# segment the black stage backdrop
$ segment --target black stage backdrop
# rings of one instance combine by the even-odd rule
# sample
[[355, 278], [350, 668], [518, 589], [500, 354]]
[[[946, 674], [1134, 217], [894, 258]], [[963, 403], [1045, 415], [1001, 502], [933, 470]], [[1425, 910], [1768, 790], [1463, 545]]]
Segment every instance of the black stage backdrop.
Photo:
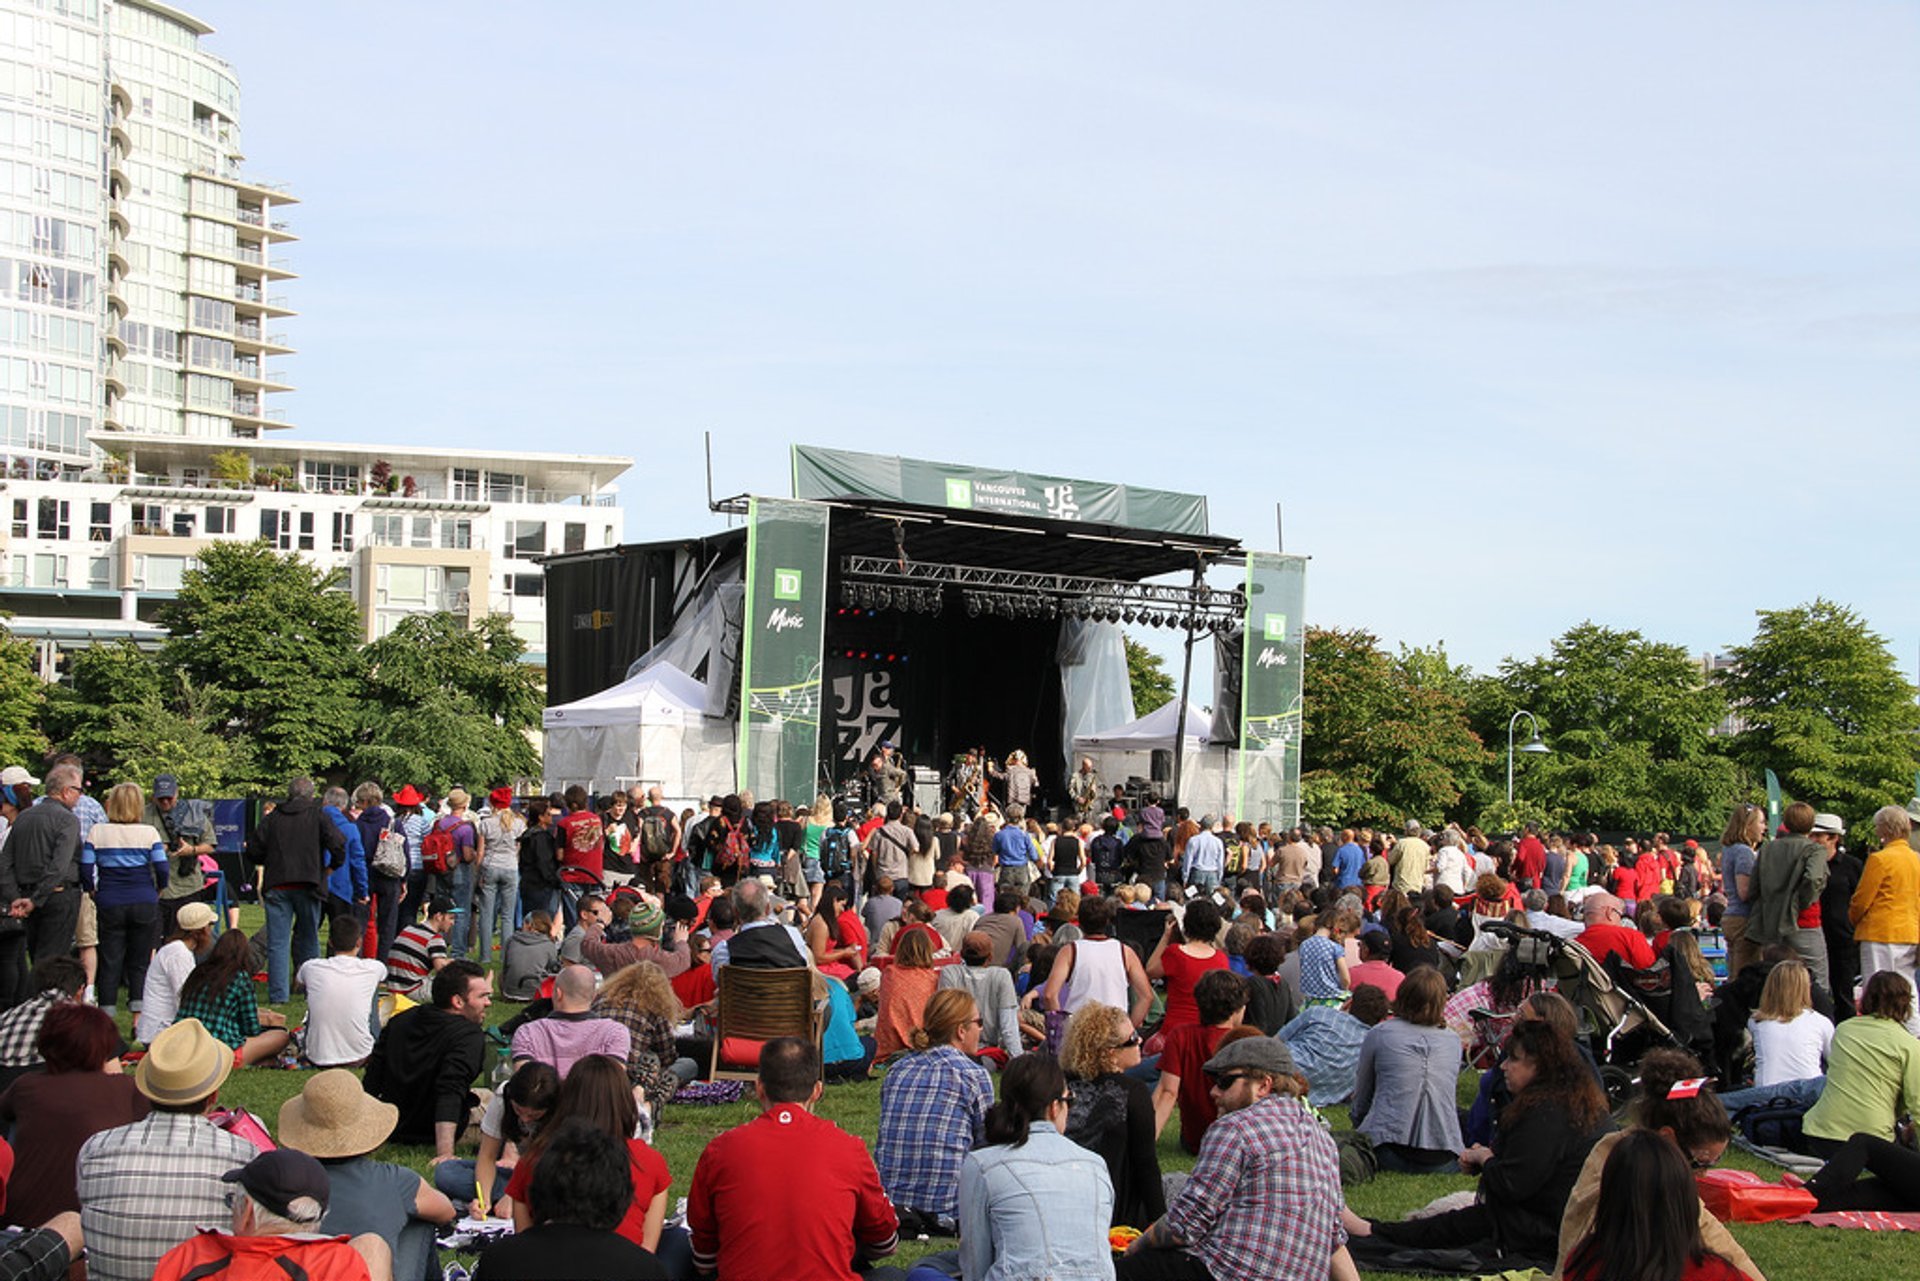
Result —
[[[1065, 760], [1059, 736], [1063, 702], [1056, 656], [1060, 623], [1055, 620], [970, 617], [950, 604], [940, 616], [836, 609], [830, 614], [826, 633], [827, 727], [823, 727], [822, 752], [835, 785], [847, 782], [880, 741], [890, 738], [913, 766], [934, 768], [944, 775], [953, 756], [977, 745], [1002, 764], [1009, 752], [1022, 748], [1041, 777], [1042, 803], [1048, 811], [1061, 802]], [[916, 792], [916, 802], [933, 809], [939, 801]]]

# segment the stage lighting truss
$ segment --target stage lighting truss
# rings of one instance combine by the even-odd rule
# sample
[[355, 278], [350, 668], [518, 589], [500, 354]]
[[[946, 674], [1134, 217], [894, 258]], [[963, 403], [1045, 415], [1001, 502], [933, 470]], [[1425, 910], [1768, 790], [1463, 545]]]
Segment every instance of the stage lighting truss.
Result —
[[1018, 619], [1073, 619], [1224, 633], [1242, 626], [1247, 603], [1243, 589], [1147, 584], [945, 564], [914, 563], [875, 557], [845, 556], [841, 561], [842, 600], [848, 607], [939, 614], [947, 586], [957, 587], [967, 616]]

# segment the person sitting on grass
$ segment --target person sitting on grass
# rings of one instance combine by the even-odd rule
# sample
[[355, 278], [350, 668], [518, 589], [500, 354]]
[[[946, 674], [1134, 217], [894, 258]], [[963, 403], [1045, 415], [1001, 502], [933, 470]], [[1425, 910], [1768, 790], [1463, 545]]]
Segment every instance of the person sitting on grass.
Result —
[[521, 927], [510, 935], [503, 946], [501, 968], [501, 996], [508, 1001], [531, 1001], [537, 998], [542, 981], [558, 973], [562, 966], [559, 944], [553, 937], [553, 918], [547, 911], [535, 911], [526, 917]]
[[38, 1040], [46, 1071], [23, 1076], [0, 1094], [0, 1129], [10, 1136], [15, 1156], [11, 1174], [0, 1191], [5, 1203], [5, 1222], [25, 1227], [45, 1222], [57, 1214], [80, 1209], [73, 1180], [75, 1158], [83, 1144], [96, 1133], [138, 1121], [149, 1113], [149, 1103], [121, 1071], [122, 1041], [114, 1021], [103, 1009], [77, 1003], [62, 1003], [48, 1013]]
[[596, 991], [596, 978], [593, 970], [584, 964], [566, 966], [555, 979], [552, 1013], [523, 1023], [512, 1037], [510, 1056], [515, 1066], [530, 1060], [550, 1063], [564, 1079], [577, 1061], [592, 1055], [606, 1055], [625, 1063], [631, 1046], [627, 1028], [612, 1019], [597, 1016], [592, 1012]]
[[1309, 1103], [1318, 1108], [1345, 1103], [1355, 1091], [1360, 1050], [1370, 1030], [1387, 1018], [1391, 1007], [1380, 987], [1363, 983], [1354, 989], [1345, 1008], [1310, 1005], [1274, 1034], [1287, 1044], [1299, 1071], [1310, 1083]]
[[320, 1235], [319, 1229], [331, 1196], [328, 1174], [315, 1158], [297, 1151], [283, 1149], [264, 1153], [222, 1176], [224, 1182], [238, 1185], [232, 1198], [231, 1230], [204, 1227], [160, 1258], [153, 1281], [194, 1281], [218, 1275], [312, 1277], [392, 1281], [392, 1252], [385, 1241], [369, 1232], [350, 1239]]
[[1632, 1278], [1636, 1281], [1742, 1281], [1747, 1273], [1704, 1240], [1701, 1229], [1704, 1214], [1693, 1173], [1683, 1152], [1663, 1136], [1641, 1129], [1623, 1135], [1607, 1157], [1601, 1173], [1593, 1229], [1572, 1247], [1564, 1272], [1565, 1281], [1611, 1281], [1615, 1278]]
[[923, 1024], [912, 1032], [912, 1051], [893, 1064], [882, 1083], [875, 1161], [889, 1198], [905, 1218], [931, 1233], [951, 1234], [958, 1210], [958, 1179], [961, 1162], [980, 1137], [993, 1095], [991, 1075], [975, 1061], [982, 1022], [973, 998], [963, 991], [949, 989], [936, 992], [926, 1006]]
[[907, 1051], [938, 982], [939, 974], [935, 966], [931, 936], [926, 931], [912, 930], [904, 934], [889, 966], [881, 972], [876, 1029], [876, 1061], [886, 1061]]
[[586, 1120], [571, 1120], [558, 1127], [546, 1143], [540, 1165], [531, 1182], [528, 1195], [539, 1210], [527, 1218], [526, 1226], [486, 1247], [474, 1274], [475, 1281], [557, 1281], [588, 1276], [608, 1281], [662, 1281], [670, 1275], [659, 1259], [616, 1230], [636, 1199], [632, 1165], [619, 1139]]
[[[821, 1095], [820, 1061], [812, 1045], [796, 1037], [770, 1039], [762, 1048], [755, 1090], [762, 1115], [711, 1139], [699, 1156], [688, 1195], [687, 1219], [697, 1274], [744, 1278], [803, 1277], [818, 1281], [876, 1281], [904, 1276], [898, 1269], [867, 1267], [897, 1250], [899, 1223], [865, 1143], [813, 1114]], [[796, 1181], [804, 1178], [806, 1197], [796, 1195]], [[962, 993], [941, 994], [954, 1002], [967, 1000]]]
[[1165, 1213], [1164, 1192], [1156, 1147], [1152, 1093], [1145, 1083], [1127, 1073], [1140, 1064], [1142, 1038], [1122, 1009], [1096, 1002], [1084, 1005], [1069, 1020], [1060, 1058], [1072, 1092], [1066, 1131], [1068, 1138], [1103, 1157], [1113, 1190], [1113, 1225], [1139, 1226]]
[[984, 1021], [981, 1056], [999, 1068], [1023, 1053], [1023, 1046], [1017, 998], [1012, 977], [1005, 968], [990, 963], [994, 947], [993, 939], [982, 931], [967, 932], [958, 948], [963, 964], [942, 967], [938, 972], [937, 988], [964, 990], [973, 996]]
[[486, 970], [467, 960], [450, 962], [432, 977], [432, 1005], [405, 1010], [390, 1019], [375, 1042], [363, 1076], [367, 1092], [401, 1109], [394, 1140], [403, 1143], [431, 1143], [435, 1148], [434, 1165], [453, 1159], [455, 1143], [477, 1100], [470, 1086], [482, 1069], [487, 1051], [484, 1023], [492, 998]]
[[1343, 1220], [1360, 1263], [1369, 1259], [1359, 1242], [1372, 1237], [1391, 1249], [1470, 1249], [1493, 1271], [1531, 1264], [1550, 1269], [1567, 1200], [1593, 1143], [1611, 1126], [1605, 1094], [1565, 1031], [1549, 1021], [1535, 1020], [1515, 1024], [1501, 1066], [1513, 1099], [1501, 1116], [1493, 1147], [1472, 1146], [1459, 1156], [1462, 1170], [1481, 1175], [1477, 1203], [1467, 1208], [1401, 1221], [1369, 1220], [1343, 1209]]
[[0, 1015], [0, 1087], [4, 1087], [20, 1077], [40, 1070], [44, 1064], [38, 1046], [39, 1033], [50, 1011], [62, 1005], [77, 1002], [87, 983], [87, 973], [81, 961], [63, 953], [45, 958], [35, 965], [25, 987], [34, 995]]
[[329, 957], [304, 962], [295, 975], [294, 987], [307, 993], [308, 1011], [304, 1026], [303, 1065], [319, 1068], [362, 1066], [370, 1053], [377, 1031], [376, 1013], [379, 987], [387, 971], [381, 962], [360, 958], [363, 933], [351, 915], [334, 916], [329, 931]]
[[248, 938], [239, 930], [228, 930], [218, 939], [208, 956], [183, 983], [178, 1017], [198, 1019], [206, 1029], [236, 1052], [239, 1065], [248, 1066], [275, 1058], [291, 1041], [284, 1013], [261, 1009], [257, 1001]]
[[327, 1173], [330, 1195], [319, 1230], [348, 1238], [369, 1233], [389, 1243], [395, 1275], [406, 1281], [440, 1275], [436, 1232], [455, 1221], [456, 1211], [452, 1201], [409, 1168], [373, 1159], [371, 1154], [387, 1142], [398, 1119], [398, 1108], [369, 1097], [351, 1071], [330, 1068], [310, 1076], [300, 1094], [281, 1104], [277, 1132], [282, 1146], [316, 1158]]
[[1205, 1130], [1216, 1117], [1209, 1086], [1202, 1067], [1216, 1050], [1227, 1031], [1240, 1025], [1247, 1001], [1245, 980], [1225, 969], [1207, 971], [1193, 987], [1199, 1022], [1175, 1030], [1167, 1039], [1159, 1063], [1160, 1074], [1153, 1098], [1156, 1137], [1164, 1130], [1177, 1102], [1181, 1115], [1180, 1142], [1186, 1153], [1198, 1153]]
[[1447, 984], [1437, 971], [1422, 965], [1406, 976], [1393, 1006], [1394, 1017], [1373, 1027], [1362, 1043], [1350, 1111], [1355, 1128], [1370, 1137], [1383, 1169], [1407, 1173], [1437, 1173], [1457, 1170], [1461, 1142], [1457, 1094], [1462, 1044], [1444, 1023]]
[[475, 1160], [457, 1158], [434, 1166], [433, 1185], [451, 1200], [462, 1213], [511, 1219], [512, 1211], [506, 1189], [521, 1151], [542, 1127], [558, 1099], [560, 1077], [549, 1064], [532, 1062], [522, 1065], [490, 1099], [479, 1122], [480, 1140]]

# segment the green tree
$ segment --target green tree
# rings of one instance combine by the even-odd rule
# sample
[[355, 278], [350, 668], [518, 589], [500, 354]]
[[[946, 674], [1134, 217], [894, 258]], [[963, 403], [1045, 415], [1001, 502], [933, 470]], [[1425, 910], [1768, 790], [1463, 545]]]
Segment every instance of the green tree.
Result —
[[1457, 686], [1464, 677], [1438, 651], [1404, 651], [1399, 657], [1387, 654], [1370, 631], [1309, 628], [1305, 640], [1302, 776], [1303, 808], [1316, 817], [1389, 825], [1412, 815], [1434, 821], [1458, 803], [1468, 780], [1485, 768], [1491, 758], [1468, 724], [1464, 697]]
[[126, 639], [77, 650], [68, 661], [67, 682], [49, 691], [42, 721], [49, 738], [63, 749], [80, 754], [95, 771], [117, 775], [122, 771], [113, 749], [115, 715], [122, 706], [155, 706], [162, 703], [169, 682], [156, 657]]
[[116, 704], [107, 715], [100, 745], [114, 780], [130, 779], [147, 788], [158, 773], [174, 774], [184, 795], [206, 798], [234, 795], [259, 781], [259, 773], [246, 741], [228, 732], [218, 711], [219, 698], [214, 691], [195, 689], [181, 682], [170, 698], [152, 694]]
[[476, 788], [535, 774], [540, 762], [527, 734], [539, 726], [543, 700], [538, 673], [522, 661], [526, 648], [506, 616], [494, 614], [469, 629], [464, 618], [445, 613], [410, 617], [366, 650], [365, 698], [360, 742], [351, 759], [354, 776], [399, 782], [431, 783], [437, 790], [457, 783]]
[[1789, 609], [1758, 612], [1759, 626], [1752, 640], [1729, 651], [1732, 664], [1716, 682], [1744, 726], [1731, 740], [1730, 754], [1757, 780], [1768, 767], [1776, 771], [1787, 794], [1851, 818], [1855, 840], [1867, 839], [1873, 810], [1911, 796], [1920, 759], [1920, 708], [1915, 707], [1915, 687], [1904, 678], [1886, 641], [1849, 608], [1819, 597], [1810, 603]]
[[1554, 640], [1550, 654], [1522, 662], [1508, 659], [1497, 678], [1476, 690], [1474, 721], [1484, 740], [1498, 744], [1501, 797], [1504, 801], [1505, 740], [1511, 715], [1522, 709], [1535, 713], [1551, 753], [1516, 757], [1516, 801], [1527, 800], [1578, 824], [1632, 830], [1662, 828], [1699, 833], [1717, 831], [1740, 788], [1736, 769], [1719, 751], [1711, 733], [1726, 714], [1726, 700], [1683, 647], [1647, 640], [1639, 631], [1610, 629], [1586, 621]]
[[295, 554], [281, 555], [263, 542], [215, 543], [200, 553], [200, 565], [188, 573], [176, 599], [162, 607], [158, 619], [170, 631], [161, 651], [162, 666], [206, 692], [220, 729], [248, 745], [250, 778], [235, 780], [275, 788], [294, 774], [319, 774], [340, 763], [351, 748], [359, 711], [355, 695], [361, 670], [361, 620], [352, 600], [339, 588], [340, 572], [321, 570]]
[[19, 764], [38, 761], [46, 752], [48, 743], [40, 728], [47, 687], [37, 672], [35, 650], [29, 642], [18, 639], [6, 628], [0, 626], [0, 763]]
[[1143, 716], [1173, 700], [1177, 691], [1173, 677], [1166, 670], [1162, 656], [1129, 638], [1123, 638], [1136, 716]]

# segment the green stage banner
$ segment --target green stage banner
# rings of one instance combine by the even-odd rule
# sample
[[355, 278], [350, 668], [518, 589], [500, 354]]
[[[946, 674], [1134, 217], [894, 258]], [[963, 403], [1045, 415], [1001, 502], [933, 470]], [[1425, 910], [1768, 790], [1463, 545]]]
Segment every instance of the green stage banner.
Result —
[[829, 508], [798, 500], [754, 497], [749, 502], [745, 605], [741, 662], [744, 683], [738, 744], [738, 784], [761, 799], [809, 800], [817, 790]]
[[798, 499], [865, 497], [984, 512], [1088, 522], [1182, 534], [1205, 535], [1208, 531], [1206, 497], [1139, 487], [1009, 471], [997, 471], [911, 459], [797, 445], [793, 447], [793, 494]]
[[1252, 822], [1271, 821], [1282, 827], [1299, 823], [1300, 750], [1302, 730], [1302, 707], [1305, 557], [1251, 551], [1248, 555], [1246, 586], [1247, 604], [1241, 688], [1240, 745], [1235, 792], [1235, 818]]

